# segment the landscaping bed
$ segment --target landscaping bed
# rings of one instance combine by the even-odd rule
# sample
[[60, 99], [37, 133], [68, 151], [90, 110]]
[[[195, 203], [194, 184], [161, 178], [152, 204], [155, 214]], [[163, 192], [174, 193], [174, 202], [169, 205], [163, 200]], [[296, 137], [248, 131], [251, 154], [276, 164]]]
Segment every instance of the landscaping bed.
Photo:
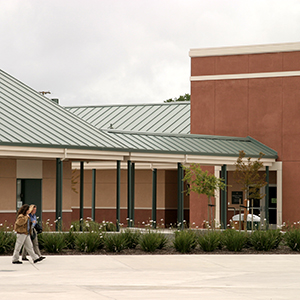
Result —
[[[189, 254], [204, 255], [202, 254], [219, 255], [224, 254], [228, 255], [235, 254], [243, 255], [248, 254], [266, 254], [270, 255], [283, 254], [300, 254], [300, 229], [292, 229], [285, 232], [279, 230], [257, 230], [250, 232], [238, 231], [234, 229], [220, 230], [193, 230], [187, 229], [183, 230], [141, 229], [134, 228], [128, 229], [123, 229], [119, 232], [113, 231], [116, 229], [111, 225], [102, 227], [98, 224], [90, 221], [89, 226], [79, 228], [83, 231], [78, 231], [78, 227], [74, 226], [67, 232], [55, 232], [47, 231], [38, 235], [39, 243], [41, 251], [44, 256], [55, 255], [84, 255], [88, 254], [97, 255], [168, 255]], [[0, 230], [0, 254], [5, 255], [12, 255], [16, 238], [15, 234], [11, 231]]]

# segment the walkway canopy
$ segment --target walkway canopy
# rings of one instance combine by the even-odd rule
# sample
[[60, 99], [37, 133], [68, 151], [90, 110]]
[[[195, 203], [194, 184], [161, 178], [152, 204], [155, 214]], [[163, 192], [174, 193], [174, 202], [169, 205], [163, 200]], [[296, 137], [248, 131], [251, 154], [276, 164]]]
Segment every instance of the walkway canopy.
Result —
[[[86, 120], [72, 113], [72, 109], [67, 110], [29, 87], [0, 69], [0, 157], [7, 157], [20, 158], [68, 160], [75, 162], [90, 162], [83, 168], [99, 168], [103, 169], [116, 168], [116, 162], [123, 163], [123, 168], [128, 161], [134, 162], [136, 168], [149, 168], [153, 169], [162, 168], [177, 168], [179, 164], [199, 163], [203, 165], [209, 165], [217, 167], [234, 165], [241, 149], [245, 151], [246, 155], [255, 158], [262, 152], [266, 155], [261, 160], [265, 167], [275, 167], [277, 156], [277, 152], [250, 137], [235, 137], [196, 135], [177, 133], [161, 133], [159, 129], [156, 133], [127, 131], [132, 127], [118, 125], [119, 129], [103, 129], [108, 123], [97, 128], [90, 119]], [[174, 121], [181, 110], [175, 105], [166, 106], [162, 105], [163, 109], [167, 108]], [[151, 115], [146, 111], [140, 115], [145, 115], [151, 122]], [[146, 126], [139, 127], [135, 125], [134, 130], [146, 128]], [[131, 122], [134, 118], [133, 110], [130, 114]], [[176, 114], [169, 108], [179, 109]], [[163, 130], [163, 122], [158, 126]], [[122, 118], [124, 119], [126, 115], [123, 111]], [[110, 127], [114, 128], [115, 121]], [[186, 129], [178, 131], [183, 133]], [[109, 109], [105, 114], [110, 114]]]
[[[55, 158], [84, 161], [132, 161], [148, 163], [199, 163], [213, 165], [233, 164], [238, 156], [240, 150], [244, 150], [248, 156], [257, 157], [260, 152], [264, 153], [263, 163], [268, 166], [277, 159], [277, 152], [249, 137], [243, 138], [199, 135], [181, 134], [175, 134], [123, 131], [110, 129], [106, 130], [99, 129], [55, 103], [3, 71], [0, 69], [0, 108], [1, 112], [0, 127], [0, 156], [44, 158]], [[164, 106], [176, 109], [181, 106]]]

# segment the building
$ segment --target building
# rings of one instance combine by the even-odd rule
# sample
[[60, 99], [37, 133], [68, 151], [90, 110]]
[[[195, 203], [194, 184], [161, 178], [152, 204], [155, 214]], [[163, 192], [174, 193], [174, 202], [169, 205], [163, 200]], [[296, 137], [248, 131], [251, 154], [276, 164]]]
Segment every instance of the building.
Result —
[[[263, 199], [259, 205], [260, 211], [264, 210], [266, 200], [273, 210], [277, 209], [277, 220], [272, 220], [280, 225], [282, 221], [289, 222], [299, 221], [300, 214], [299, 199], [300, 187], [299, 183], [300, 173], [300, 159], [299, 155], [300, 137], [300, 43], [281, 44], [199, 49], [190, 49], [191, 65], [191, 133], [228, 136], [250, 136], [278, 152], [277, 174], [270, 170], [270, 195], [268, 200]], [[235, 206], [232, 202], [232, 189], [236, 191], [238, 186], [228, 190], [228, 206]], [[193, 205], [191, 200], [190, 210], [196, 210], [196, 205]], [[282, 190], [278, 187], [281, 177], [282, 173]], [[230, 184], [231, 173], [229, 170], [228, 175]]]
[[[0, 220], [13, 223], [17, 209], [24, 203], [37, 203], [41, 219], [62, 219], [67, 226], [73, 220], [91, 215], [99, 223], [104, 219], [108, 221], [126, 223], [128, 219], [137, 224], [150, 219], [157, 220], [163, 219], [165, 224], [177, 222], [182, 223], [184, 219], [200, 227], [207, 216], [207, 201], [194, 195], [184, 196], [182, 164], [199, 163], [213, 172], [217, 176], [221, 176], [228, 180], [229, 186], [227, 191], [216, 196], [214, 213], [217, 221], [225, 227], [235, 204], [229, 204], [233, 192], [240, 192], [240, 187], [232, 185], [232, 171], [240, 150], [244, 151], [253, 158], [257, 157], [261, 151], [266, 154], [262, 161], [269, 175], [269, 193], [276, 193], [270, 198], [275, 206], [270, 205], [270, 212], [275, 223], [282, 224], [282, 165], [283, 149], [276, 148], [276, 132], [268, 127], [276, 114], [271, 114], [264, 122], [268, 134], [259, 134], [259, 126], [253, 127], [254, 123], [260, 121], [258, 117], [253, 118], [252, 100], [246, 100], [241, 104], [237, 95], [233, 109], [229, 90], [233, 96], [242, 89], [239, 81], [248, 80], [248, 86], [251, 79], [227, 79], [217, 79], [219, 75], [207, 73], [218, 56], [201, 55], [206, 51], [191, 50], [192, 63], [191, 92], [191, 108], [187, 103], [93, 107], [80, 107], [64, 108], [43, 96], [0, 69]], [[247, 109], [247, 118], [243, 115], [245, 102], [251, 109]], [[269, 93], [268, 83], [262, 90], [265, 96]], [[264, 211], [263, 204], [264, 199], [257, 209]], [[293, 75], [288, 71], [283, 79]], [[278, 150], [280, 161], [276, 161], [277, 156]], [[233, 122], [236, 114], [238, 122]], [[264, 142], [262, 136], [268, 137]], [[241, 124], [247, 120], [247, 125]], [[226, 106], [225, 101], [231, 102]]]

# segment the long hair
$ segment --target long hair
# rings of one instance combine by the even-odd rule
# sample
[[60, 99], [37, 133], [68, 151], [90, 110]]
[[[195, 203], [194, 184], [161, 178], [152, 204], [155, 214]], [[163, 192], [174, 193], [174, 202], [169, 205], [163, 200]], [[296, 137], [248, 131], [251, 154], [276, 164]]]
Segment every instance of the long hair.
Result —
[[21, 215], [19, 214], [26, 215], [27, 212], [29, 208], [29, 205], [28, 204], [24, 204], [18, 211], [17, 216]]

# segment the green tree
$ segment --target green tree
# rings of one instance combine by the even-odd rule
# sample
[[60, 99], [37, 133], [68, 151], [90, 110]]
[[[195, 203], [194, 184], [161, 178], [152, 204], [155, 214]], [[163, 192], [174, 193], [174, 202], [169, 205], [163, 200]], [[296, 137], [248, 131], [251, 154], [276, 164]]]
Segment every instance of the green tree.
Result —
[[[261, 159], [264, 155], [261, 151], [257, 160], [253, 160], [251, 157], [245, 158], [246, 155], [244, 151], [240, 151], [239, 156], [235, 165], [236, 169], [233, 175], [236, 182], [242, 186], [242, 189], [245, 193], [245, 197], [247, 200], [254, 199], [262, 199], [265, 195], [260, 193], [261, 188], [267, 184], [265, 180], [266, 174], [259, 173], [259, 170], [263, 168], [263, 164], [261, 161]], [[246, 221], [244, 217], [245, 226], [245, 230], [247, 228], [246, 224], [247, 220]]]
[[192, 164], [188, 167], [184, 167], [185, 172], [185, 176], [183, 180], [187, 182], [187, 194], [194, 192], [199, 195], [203, 194], [208, 197], [208, 221], [210, 225], [210, 214], [211, 216], [212, 228], [214, 228], [214, 225], [212, 213], [212, 206], [211, 197], [214, 197], [217, 190], [225, 190], [226, 186], [222, 178], [218, 178], [213, 174], [209, 174], [208, 171], [202, 171], [200, 164]]
[[186, 94], [179, 96], [179, 98], [176, 98], [176, 97], [172, 99], [172, 98], [165, 100], [164, 103], [173, 102], [186, 101], [190, 101], [190, 94], [186, 93]]

